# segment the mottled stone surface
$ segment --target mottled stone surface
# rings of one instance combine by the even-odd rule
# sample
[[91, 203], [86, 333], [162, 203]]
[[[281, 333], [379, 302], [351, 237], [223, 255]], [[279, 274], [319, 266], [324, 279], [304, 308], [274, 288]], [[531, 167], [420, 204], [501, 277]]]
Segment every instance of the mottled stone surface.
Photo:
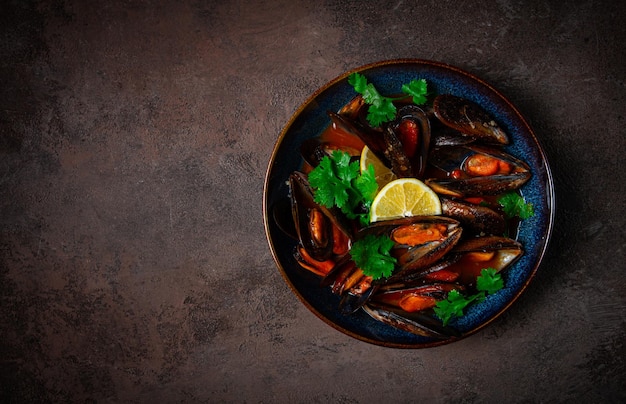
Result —
[[[319, 1], [292, 0], [240, 1], [30, 1], [4, 0], [0, 5], [0, 402], [427, 402], [617, 402], [626, 400], [626, 289], [624, 257], [626, 65], [626, 7], [623, 1]], [[360, 342], [327, 326], [299, 303], [277, 271], [264, 236], [261, 203], [265, 170], [277, 135], [296, 109], [318, 87], [348, 69], [379, 60], [408, 57], [431, 59], [453, 64], [474, 73], [501, 90], [529, 119], [548, 154], [555, 175], [558, 211], [553, 240], [544, 263], [526, 294], [502, 317], [476, 335], [451, 345], [425, 350], [396, 350]]]

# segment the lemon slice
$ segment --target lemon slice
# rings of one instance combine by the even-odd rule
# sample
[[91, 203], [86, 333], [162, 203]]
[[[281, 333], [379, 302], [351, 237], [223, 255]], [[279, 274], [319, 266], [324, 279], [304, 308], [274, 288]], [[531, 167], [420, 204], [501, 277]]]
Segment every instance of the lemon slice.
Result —
[[420, 180], [413, 178], [400, 178], [390, 182], [382, 188], [376, 196], [371, 206], [370, 213], [370, 221], [373, 222], [394, 219], [404, 217], [422, 215], [437, 215], [441, 214], [441, 203], [437, 194]]
[[375, 179], [378, 185], [379, 189], [381, 189], [387, 184], [393, 180], [397, 179], [397, 177], [391, 170], [391, 169], [384, 165], [382, 161], [366, 146], [364, 146], [361, 153], [360, 162], [360, 169], [361, 173], [365, 172], [370, 163], [374, 166], [375, 174]]

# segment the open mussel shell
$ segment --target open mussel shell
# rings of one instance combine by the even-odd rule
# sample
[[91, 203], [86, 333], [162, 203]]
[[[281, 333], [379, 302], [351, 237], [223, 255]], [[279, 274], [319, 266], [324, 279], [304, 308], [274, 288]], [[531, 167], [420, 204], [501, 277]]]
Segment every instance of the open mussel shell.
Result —
[[433, 147], [429, 155], [429, 163], [440, 170], [449, 173], [456, 169], [462, 169], [466, 161], [475, 154], [481, 154], [496, 159], [501, 160], [513, 166], [514, 172], [527, 172], [530, 170], [528, 164], [522, 160], [504, 151], [498, 147], [473, 144], [471, 145], [454, 145], [437, 147]]
[[373, 318], [384, 323], [399, 329], [418, 335], [439, 340], [443, 340], [454, 339], [460, 337], [460, 333], [451, 327], [443, 326], [441, 322], [429, 314], [421, 312], [409, 313], [397, 308], [382, 306], [370, 302], [362, 306], [364, 312], [365, 312]]
[[359, 158], [361, 151], [354, 148], [342, 145], [338, 145], [327, 141], [323, 141], [318, 137], [315, 138], [309, 138], [302, 142], [300, 149], [301, 154], [305, 162], [312, 167], [317, 167], [324, 157], [331, 157], [333, 152], [337, 150], [347, 153], [353, 158]]
[[[406, 105], [399, 108], [396, 119], [386, 126], [386, 136], [390, 137], [387, 143], [387, 158], [391, 161], [393, 171], [400, 177], [409, 177], [422, 178], [425, 171], [430, 144], [431, 134], [431, 128], [430, 121], [426, 112], [416, 105]], [[417, 140], [415, 145], [407, 145], [403, 143], [402, 130], [407, 124], [414, 125], [417, 135]], [[396, 138], [400, 146], [391, 148], [392, 142]]]
[[[356, 136], [388, 167], [400, 178], [409, 177], [422, 178], [426, 167], [431, 135], [430, 121], [426, 112], [415, 105], [404, 105], [399, 107], [395, 120], [375, 128], [368, 123], [365, 117], [367, 109], [363, 106], [362, 98], [356, 97], [349, 104], [338, 112], [328, 112], [332, 125], [342, 131]], [[402, 135], [403, 126], [410, 122], [415, 125], [418, 135], [416, 144], [410, 146], [402, 142], [407, 142]]]
[[341, 313], [346, 314], [351, 314], [357, 311], [364, 304], [368, 301], [370, 297], [378, 288], [379, 284], [372, 284], [372, 278], [365, 275], [361, 269], [359, 269], [348, 254], [339, 260], [334, 267], [321, 281], [320, 286], [325, 287], [330, 287], [332, 293], [342, 297], [338, 307]]
[[333, 226], [337, 226], [347, 237], [350, 237], [349, 224], [344, 219], [339, 212], [327, 208], [314, 202], [313, 192], [308, 182], [307, 176], [301, 172], [295, 171], [289, 177], [289, 190], [293, 220], [300, 244], [304, 247], [309, 255], [315, 260], [322, 261], [330, 258], [333, 253]]
[[[368, 234], [381, 235], [388, 235], [396, 244], [392, 250], [392, 255], [397, 258], [399, 269], [388, 280], [392, 280], [405, 276], [410, 273], [429, 266], [436, 262], [449, 252], [460, 239], [462, 234], [462, 228], [457, 220], [439, 215], [430, 216], [416, 216], [372, 223], [358, 232], [357, 238], [363, 237]], [[442, 236], [421, 243], [409, 244], [398, 240], [397, 234], [400, 230], [404, 231], [426, 232], [437, 232]]]
[[456, 261], [446, 269], [458, 271], [460, 274], [459, 282], [466, 285], [472, 285], [483, 269], [488, 268], [492, 268], [499, 272], [510, 266], [520, 258], [524, 252], [522, 245], [517, 240], [502, 236], [485, 236], [481, 237], [474, 237], [465, 239], [458, 243], [449, 255]]
[[443, 195], [447, 195], [457, 197], [464, 197], [486, 195], [496, 195], [520, 188], [529, 178], [529, 174], [525, 173], [516, 173], [514, 174], [504, 175], [489, 177], [477, 177], [459, 180], [451, 179], [442, 180], [436, 179], [429, 179], [424, 182], [437, 193]]
[[436, 117], [444, 124], [464, 134], [477, 138], [484, 142], [502, 144], [508, 144], [509, 140], [507, 134], [502, 130], [491, 116], [480, 106], [466, 99], [448, 94], [444, 94], [436, 97], [433, 102], [433, 109]]
[[[523, 161], [495, 147], [490, 147], [475, 145], [463, 145], [459, 146], [434, 147], [429, 154], [429, 163], [436, 169], [446, 174], [447, 178], [430, 178], [425, 181], [436, 193], [460, 198], [468, 196], [495, 195], [518, 189], [530, 179], [531, 175], [529, 166]], [[475, 176], [468, 175], [466, 162], [477, 156], [481, 156], [506, 164], [509, 169], [508, 173], [496, 173], [491, 175]], [[460, 177], [456, 178], [451, 175], [455, 172], [462, 173]]]
[[482, 237], [474, 237], [465, 239], [457, 244], [452, 252], [456, 254], [472, 252], [499, 251], [504, 253], [496, 268], [499, 271], [509, 265], [523, 253], [523, 248], [520, 242], [511, 238], [503, 236], [484, 236]]
[[448, 253], [448, 254], [433, 264], [422, 268], [418, 270], [411, 271], [398, 276], [390, 277], [385, 283], [380, 286], [380, 291], [408, 288], [423, 284], [429, 282], [426, 277], [437, 272], [445, 270], [461, 258], [461, 256]]
[[344, 294], [341, 299], [338, 308], [342, 314], [353, 314], [364, 306], [370, 299], [375, 293], [379, 286], [377, 285], [372, 285], [368, 283], [367, 287], [365, 288], [354, 291], [351, 290]]
[[457, 290], [461, 287], [452, 283], [438, 282], [426, 282], [416, 283], [409, 285], [402, 283], [387, 284], [381, 287], [379, 291], [372, 296], [371, 302], [397, 307], [401, 307], [402, 302], [405, 298], [413, 296], [421, 296], [430, 298], [434, 301], [444, 300], [450, 290]]
[[391, 163], [386, 156], [385, 152], [386, 148], [385, 140], [382, 132], [380, 128], [373, 128], [363, 121], [355, 118], [349, 115], [328, 111], [328, 114], [331, 120], [331, 125], [340, 130], [358, 137], [386, 166], [391, 167]]

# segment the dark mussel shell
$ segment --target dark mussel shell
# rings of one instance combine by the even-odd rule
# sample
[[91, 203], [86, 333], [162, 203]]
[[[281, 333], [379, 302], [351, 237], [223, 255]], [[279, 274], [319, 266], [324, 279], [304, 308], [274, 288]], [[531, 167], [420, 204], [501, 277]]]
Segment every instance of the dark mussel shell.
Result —
[[380, 286], [376, 284], [371, 284], [371, 279], [365, 277], [359, 285], [348, 291], [343, 295], [338, 307], [342, 314], [350, 314], [354, 313], [365, 305]]
[[365, 275], [361, 269], [359, 269], [348, 254], [340, 259], [332, 270], [322, 279], [321, 286], [323, 287], [330, 286], [332, 293], [342, 297], [339, 304], [339, 310], [344, 314], [354, 313], [365, 303], [378, 287], [378, 284], [372, 284], [372, 278]]
[[411, 177], [413, 173], [410, 161], [403, 151], [403, 145], [393, 132], [388, 130], [380, 131], [379, 128], [373, 128], [362, 122], [340, 114], [328, 112], [331, 119], [332, 124], [344, 131], [358, 136], [363, 142], [381, 161], [386, 166], [390, 168], [399, 177]]
[[457, 131], [447, 127], [436, 130], [432, 129], [431, 134], [431, 147], [449, 146], [466, 145], [476, 141], [475, 137], [467, 136]]
[[365, 312], [373, 318], [384, 323], [407, 332], [426, 337], [441, 340], [455, 339], [460, 337], [460, 333], [451, 327], [443, 326], [442, 323], [431, 315], [422, 312], [408, 313], [400, 309], [368, 303], [362, 307]]
[[502, 193], [520, 188], [529, 178], [528, 173], [518, 173], [514, 174], [493, 177], [478, 177], [459, 180], [450, 179], [443, 180], [429, 179], [424, 182], [433, 189], [437, 194], [459, 197], [486, 195], [497, 195]]
[[[392, 164], [392, 170], [400, 177], [409, 177], [422, 178], [425, 170], [429, 151], [431, 135], [431, 130], [430, 121], [425, 111], [419, 107], [414, 105], [406, 105], [398, 109], [396, 120], [386, 125], [387, 153], [387, 157]], [[415, 145], [408, 144], [409, 140], [405, 139], [402, 132], [407, 124], [414, 126], [417, 134], [417, 140]]]
[[271, 211], [272, 217], [279, 229], [289, 237], [298, 241], [298, 237], [292, 212], [292, 205], [290, 197], [279, 198], [272, 206]]
[[[385, 284], [381, 285], [380, 290], [390, 290], [400, 288], [406, 288], [421, 285], [432, 281], [427, 279], [428, 276], [446, 271], [448, 267], [460, 259], [460, 255], [454, 255], [449, 253], [431, 265], [409, 273], [406, 273], [401, 276], [390, 277]], [[454, 281], [457, 278], [456, 275]]]
[[442, 300], [446, 298], [449, 291], [460, 289], [460, 286], [452, 283], [436, 282], [424, 282], [417, 284], [408, 285], [401, 282], [399, 283], [385, 285], [376, 293], [372, 296], [371, 301], [375, 303], [383, 304], [389, 306], [400, 307], [402, 300], [410, 295], [427, 297], [437, 301]]
[[312, 167], [317, 167], [323, 158], [327, 156], [330, 157], [335, 150], [339, 150], [347, 153], [352, 157], [359, 157], [362, 151], [349, 147], [336, 145], [330, 142], [320, 140], [319, 136], [314, 138], [310, 138], [303, 141], [300, 147], [300, 151], [304, 161]]
[[[359, 137], [377, 157], [399, 177], [411, 177], [422, 178], [426, 165], [431, 134], [430, 123], [428, 116], [422, 109], [414, 105], [405, 105], [400, 107], [395, 120], [380, 127], [375, 128], [369, 125], [365, 117], [366, 108], [362, 106], [361, 98], [357, 97], [338, 113], [328, 112], [332, 124], [343, 131]], [[403, 143], [401, 131], [401, 125], [408, 120], [415, 124], [419, 133], [419, 141], [416, 148], [410, 148]], [[408, 155], [407, 150], [411, 150]]]
[[[465, 175], [457, 178], [430, 178], [425, 181], [437, 194], [459, 197], [487, 195], [496, 195], [519, 188], [531, 178], [530, 167], [523, 161], [497, 148], [474, 145], [465, 145], [461, 146], [450, 146], [433, 148], [429, 156], [429, 163], [434, 167], [450, 177], [455, 170]], [[475, 155], [481, 155], [504, 162], [511, 167], [510, 172], [506, 174], [497, 174], [482, 176], [470, 176], [465, 174], [465, 163], [469, 159]]]
[[[499, 273], [514, 263], [523, 255], [524, 251], [521, 243], [513, 239], [502, 236], [484, 236], [482, 237], [474, 237], [465, 239], [458, 243], [449, 255], [455, 261], [445, 269], [450, 270], [458, 271], [460, 275], [459, 282], [466, 285], [471, 286], [475, 281], [482, 269], [489, 268], [493, 268]], [[490, 258], [477, 258], [483, 255], [480, 253], [494, 253]]]
[[399, 268], [389, 279], [390, 281], [399, 278], [403, 277], [410, 273], [432, 265], [450, 251], [461, 238], [462, 228], [457, 220], [448, 217], [435, 215], [437, 216], [416, 216], [373, 223], [369, 226], [359, 231], [357, 238], [363, 237], [368, 234], [380, 235], [385, 234], [394, 239], [393, 232], [402, 227], [416, 225], [424, 228], [433, 227], [444, 226], [446, 230], [442, 238], [416, 245], [405, 245], [397, 242], [391, 253], [398, 259]]
[[386, 156], [385, 151], [387, 148], [383, 134], [379, 129], [376, 129], [363, 122], [348, 115], [328, 111], [328, 114], [331, 120], [331, 124], [335, 127], [345, 132], [356, 136], [362, 140], [363, 142], [386, 166], [391, 167], [391, 163]]
[[385, 143], [385, 147], [384, 154], [387, 161], [389, 161], [392, 172], [399, 178], [413, 177], [413, 169], [411, 161], [404, 151], [403, 145], [399, 138], [392, 130], [386, 129], [383, 134], [383, 138]]
[[[333, 252], [333, 226], [336, 226], [350, 238], [349, 224], [345, 223], [339, 212], [329, 210], [325, 207], [318, 204], [314, 201], [313, 194], [306, 175], [297, 171], [291, 174], [289, 178], [289, 183], [292, 215], [297, 235], [300, 242], [310, 256], [315, 260], [322, 261], [330, 258]], [[317, 234], [312, 234], [310, 222], [313, 214], [318, 217], [318, 221], [316, 229]]]
[[508, 144], [509, 140], [507, 135], [498, 125], [495, 121], [481, 106], [466, 99], [448, 94], [443, 94], [438, 96], [434, 99], [433, 106], [435, 116], [444, 124], [462, 133], [489, 143]]
[[506, 229], [506, 222], [504, 216], [496, 211], [486, 206], [476, 204], [449, 197], [441, 196], [440, 198], [441, 202], [442, 214], [446, 216], [451, 217], [461, 222], [464, 229], [475, 234], [487, 234], [500, 235], [504, 233]]
[[358, 94], [355, 96], [338, 111], [338, 114], [351, 119], [360, 121], [369, 126], [366, 122], [366, 106], [367, 104], [361, 94]]
[[504, 254], [496, 261], [494, 268], [499, 272], [512, 263], [523, 254], [523, 248], [521, 243], [514, 239], [503, 236], [483, 236], [464, 239], [463, 241], [458, 243], [452, 251], [453, 254], [460, 254], [472, 252], [485, 252], [492, 251], [501, 252]]

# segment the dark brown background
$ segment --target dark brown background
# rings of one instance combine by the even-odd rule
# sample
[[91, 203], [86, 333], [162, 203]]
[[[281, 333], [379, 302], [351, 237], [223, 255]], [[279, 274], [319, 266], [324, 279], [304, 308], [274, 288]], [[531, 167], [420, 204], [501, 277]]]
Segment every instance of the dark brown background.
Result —
[[[626, 6], [623, 1], [317, 1], [15, 1], [0, 4], [0, 401], [7, 402], [387, 402], [616, 402], [625, 400], [626, 316], [624, 248]], [[452, 345], [426, 350], [389, 349], [360, 342], [327, 326], [297, 300], [277, 271], [265, 239], [261, 210], [264, 174], [275, 140], [293, 112], [320, 86], [349, 69], [380, 60], [409, 57], [437, 60], [464, 68], [500, 89], [528, 118], [546, 150], [555, 175], [558, 209], [553, 241], [534, 283], [506, 314], [480, 333]]]

